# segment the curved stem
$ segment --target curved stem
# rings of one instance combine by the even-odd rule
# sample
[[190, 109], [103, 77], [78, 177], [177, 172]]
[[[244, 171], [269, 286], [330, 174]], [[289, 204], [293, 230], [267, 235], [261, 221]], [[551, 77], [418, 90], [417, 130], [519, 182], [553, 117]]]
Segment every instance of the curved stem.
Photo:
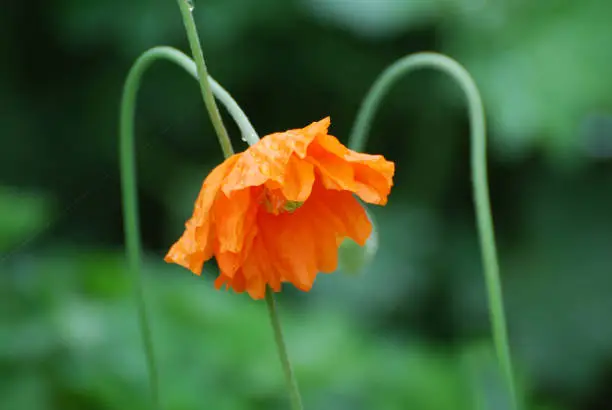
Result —
[[134, 289], [138, 310], [140, 330], [143, 341], [149, 376], [149, 383], [153, 401], [156, 409], [160, 409], [158, 374], [142, 282], [141, 263], [141, 243], [139, 223], [136, 181], [134, 138], [134, 116], [136, 97], [142, 75], [151, 62], [155, 60], [155, 55], [144, 53], [132, 66], [125, 83], [122, 96], [120, 112], [120, 165], [122, 192], [122, 201], [124, 220], [124, 230], [128, 268], [134, 280]]
[[290, 397], [293, 410], [303, 410], [303, 407], [299, 390], [296, 380], [293, 373], [292, 368], [287, 352], [283, 336], [278, 313], [276, 306], [276, 302], [272, 291], [268, 288], [266, 291], [265, 298], [268, 309], [270, 320], [274, 331], [274, 335], [286, 382], [287, 388], [290, 394]]
[[[208, 81], [215, 98], [223, 104], [228, 112], [239, 128], [244, 140], [251, 145], [258, 141], [259, 137], [247, 116], [238, 104], [229, 93], [214, 78], [209, 75]], [[192, 59], [182, 52], [172, 47], [164, 46], [158, 46], [150, 49], [141, 55], [141, 58], [149, 60], [164, 59], [174, 63], [181, 67], [195, 79], [199, 80], [196, 64]]]
[[367, 137], [375, 113], [387, 93], [396, 82], [407, 73], [422, 68], [433, 68], [449, 74], [460, 86], [466, 95], [471, 128], [471, 161], [473, 193], [485, 278], [493, 337], [496, 353], [513, 402], [513, 408], [520, 408], [515, 385], [509, 346], [498, 263], [488, 189], [484, 108], [476, 84], [465, 68], [451, 58], [435, 53], [417, 53], [403, 58], [386, 69], [371, 88], [360, 109], [349, 140], [349, 147], [360, 152], [367, 142]]
[[[229, 93], [214, 80], [207, 72], [194, 23], [186, 0], [178, 0], [183, 15], [186, 13], [184, 9], [187, 4], [188, 19], [184, 19], [191, 46], [192, 44], [192, 52], [196, 55], [200, 55], [200, 63], [199, 65], [186, 55], [180, 51], [171, 47], [162, 46], [151, 49], [150, 52], [159, 52], [159, 57], [169, 59], [181, 66], [198, 81], [202, 73], [209, 81], [200, 81], [200, 86], [202, 94], [208, 107], [213, 107], [212, 112], [217, 113], [214, 115], [210, 114], [212, 108], [209, 108], [209, 113], [213, 124], [221, 124], [215, 126], [225, 157], [229, 156], [233, 151], [230, 144], [229, 149], [223, 148], [222, 139], [225, 140], [227, 135], [213, 98], [211, 103], [207, 102], [209, 99], [209, 91], [211, 91], [218, 100], [222, 102], [240, 129], [242, 134], [242, 139], [250, 145], [252, 145], [260, 139], [246, 115]], [[194, 44], [197, 51], [193, 51]], [[193, 30], [189, 30], [188, 26], [193, 28]]]
[[[197, 79], [196, 65], [189, 57], [177, 50], [170, 47], [156, 47], [145, 52], [136, 60], [129, 73], [125, 83], [121, 102], [120, 121], [120, 157], [124, 228], [128, 266], [134, 280], [135, 298], [138, 306], [139, 322], [149, 374], [150, 388], [156, 408], [159, 408], [159, 395], [158, 374], [142, 282], [141, 265], [141, 243], [139, 223], [135, 163], [134, 134], [134, 116], [136, 104], [136, 98], [142, 75], [153, 62], [159, 59], [166, 59], [179, 65]], [[234, 119], [239, 119], [238, 124], [244, 135], [256, 136], [252, 126], [238, 105], [227, 92], [211, 78], [210, 82], [213, 92], [224, 104]]]
[[[159, 396], [158, 375], [142, 283], [141, 262], [141, 240], [140, 236], [136, 182], [134, 138], [134, 116], [136, 105], [136, 98], [142, 75], [153, 62], [159, 59], [166, 59], [179, 65], [195, 78], [199, 79], [195, 62], [183, 53], [173, 48], [162, 46], [150, 49], [141, 55], [136, 61], [129, 72], [122, 95], [120, 118], [120, 161], [126, 250], [130, 272], [133, 276], [135, 285], [135, 297], [137, 301], [140, 327], [143, 340], [149, 373], [150, 384], [155, 408], [159, 409]], [[267, 291], [266, 299], [278, 351], [294, 410], [303, 410], [300, 395], [291, 367], [282, 334], [280, 321], [272, 293]], [[212, 92], [225, 106], [238, 125], [246, 141], [252, 145], [260, 139], [244, 113], [229, 93], [225, 90], [212, 78], [208, 77]]]

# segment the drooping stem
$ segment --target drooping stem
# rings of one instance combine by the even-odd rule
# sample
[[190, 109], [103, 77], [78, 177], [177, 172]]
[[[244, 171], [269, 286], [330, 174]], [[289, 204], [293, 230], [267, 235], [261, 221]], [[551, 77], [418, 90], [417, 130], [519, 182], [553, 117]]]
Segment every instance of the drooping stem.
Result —
[[[136, 173], [135, 167], [134, 122], [136, 99], [142, 76], [148, 67], [155, 61], [159, 59], [166, 59], [179, 65], [197, 79], [196, 67], [194, 62], [178, 50], [168, 47], [156, 47], [145, 52], [136, 60], [129, 73], [125, 83], [121, 102], [120, 117], [120, 160], [123, 210], [124, 218], [124, 230], [128, 268], [133, 278], [135, 297], [138, 309], [139, 322], [149, 374], [149, 381], [153, 401], [156, 409], [160, 409], [158, 373], [142, 281], [141, 260], [141, 242], [139, 224]], [[248, 120], [238, 105], [227, 92], [215, 80], [210, 79], [212, 89], [234, 118], [240, 118], [239, 126], [244, 135], [256, 135]]]
[[371, 88], [362, 105], [355, 121], [349, 141], [349, 147], [360, 152], [365, 146], [373, 118], [383, 99], [394, 84], [407, 73], [424, 68], [433, 68], [447, 73], [460, 85], [466, 96], [469, 112], [471, 132], [471, 162], [473, 193], [481, 251], [488, 297], [488, 303], [494, 343], [498, 360], [511, 397], [513, 401], [513, 408], [519, 409], [523, 407], [516, 390], [507, 332], [494, 231], [489, 198], [487, 168], [485, 122], [484, 108], [476, 84], [465, 68], [451, 58], [435, 53], [418, 53], [402, 58], [384, 71]]
[[177, 0], [181, 13], [191, 50], [197, 69], [201, 93], [211, 120], [215, 130], [224, 155], [226, 158], [230, 156], [234, 153], [227, 131], [223, 123], [215, 101], [211, 87], [208, 78], [208, 73], [198, 35], [197, 30], [192, 13], [192, 3], [187, 0]]
[[[158, 372], [155, 359], [152, 339], [142, 283], [141, 262], [141, 242], [140, 238], [135, 163], [134, 134], [134, 119], [136, 104], [136, 98], [142, 75], [155, 60], [164, 59], [175, 63], [184, 69], [197, 80], [198, 76], [195, 62], [178, 50], [170, 47], [154, 47], [142, 54], [132, 66], [125, 84], [121, 103], [120, 122], [120, 159], [126, 252], [128, 257], [129, 269], [134, 279], [135, 296], [137, 301], [140, 327], [145, 349], [151, 389], [156, 408], [159, 409], [159, 397]], [[276, 307], [272, 294], [268, 291], [266, 298], [279, 355], [283, 368], [294, 410], [303, 409], [300, 396], [287, 354]], [[221, 101], [237, 124], [248, 143], [252, 145], [260, 139], [245, 114], [228, 92], [221, 87], [214, 79], [208, 77], [210, 85], [215, 97]]]
[[303, 407], [299, 390], [287, 352], [279, 317], [273, 292], [269, 289], [266, 290], [265, 298], [268, 309], [270, 319], [274, 334], [276, 344], [283, 370], [286, 383], [290, 396], [292, 408], [294, 410], [303, 410]]
[[140, 331], [143, 341], [149, 376], [149, 382], [154, 408], [160, 410], [158, 371], [155, 357], [142, 280], [141, 261], [141, 244], [138, 209], [135, 162], [134, 133], [134, 117], [136, 98], [142, 74], [155, 58], [144, 53], [135, 63], [129, 73], [124, 86], [120, 110], [120, 165], [122, 192], [122, 199], [125, 242], [129, 270], [134, 282], [134, 293], [138, 311]]
[[[222, 103], [239, 128], [244, 139], [251, 146], [259, 140], [258, 135], [244, 112], [228, 91], [223, 88], [214, 78], [209, 75], [208, 81], [215, 98]], [[167, 60], [176, 64], [181, 67], [197, 81], [199, 80], [196, 64], [192, 59], [182, 52], [172, 47], [164, 46], [158, 46], [150, 49], [141, 55], [141, 58], [149, 63], [157, 59]]]

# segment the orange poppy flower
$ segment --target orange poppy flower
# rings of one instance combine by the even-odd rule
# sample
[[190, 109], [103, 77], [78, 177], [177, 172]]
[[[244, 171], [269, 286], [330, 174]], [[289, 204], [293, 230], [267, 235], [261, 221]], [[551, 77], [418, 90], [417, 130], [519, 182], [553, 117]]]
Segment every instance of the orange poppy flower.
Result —
[[217, 290], [224, 285], [239, 293], [247, 291], [253, 299], [263, 299], [267, 285], [278, 292], [282, 282], [290, 282], [302, 291], [310, 290], [318, 272], [331, 273], [337, 268], [339, 242], [348, 236], [363, 247], [373, 228], [364, 209], [354, 195], [369, 203], [384, 205], [390, 192], [395, 165], [378, 155], [361, 154], [350, 150], [327, 132], [330, 122], [329, 117], [303, 128], [268, 135], [246, 150], [230, 157], [212, 171], [205, 180], [195, 204], [193, 215], [187, 222], [184, 234], [171, 248], [165, 258], [166, 262], [176, 263], [199, 275], [204, 262], [215, 256], [221, 272], [215, 282]]

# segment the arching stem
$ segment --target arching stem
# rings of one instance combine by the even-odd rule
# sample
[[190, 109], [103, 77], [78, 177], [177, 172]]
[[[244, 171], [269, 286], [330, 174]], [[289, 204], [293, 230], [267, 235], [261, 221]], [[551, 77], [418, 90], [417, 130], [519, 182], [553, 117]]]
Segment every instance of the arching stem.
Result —
[[[139, 315], [139, 322], [149, 374], [149, 382], [155, 408], [160, 410], [158, 373], [142, 281], [141, 258], [141, 243], [139, 223], [136, 174], [135, 166], [134, 121], [137, 94], [143, 74], [154, 61], [164, 59], [179, 65], [197, 80], [198, 76], [195, 62], [183, 53], [173, 48], [161, 46], [153, 48], [145, 52], [136, 61], [129, 72], [123, 91], [120, 115], [120, 160], [125, 240], [129, 271], [134, 281], [134, 289]], [[266, 296], [266, 300], [277, 347], [293, 409], [298, 410], [303, 409], [299, 391], [293, 374], [283, 338], [280, 322], [273, 295], [269, 291]], [[251, 145], [259, 140], [258, 136], [245, 114], [228, 92], [221, 87], [213, 78], [207, 78], [215, 97], [222, 102], [239, 127], [245, 140]]]
[[199, 81], [201, 92], [217, 134], [224, 156], [229, 157], [233, 152], [230, 141], [218, 111], [213, 95], [225, 105], [240, 129], [244, 140], [251, 145], [259, 140], [258, 136], [246, 115], [226, 90], [225, 90], [213, 79], [208, 74], [192, 12], [193, 0], [177, 0], [180, 9], [187, 35], [195, 62], [178, 50], [168, 47], [157, 47], [149, 51], [162, 50], [167, 55], [163, 58], [168, 58], [180, 65]]
[[[197, 79], [195, 64], [191, 59], [179, 51], [168, 47], [156, 47], [144, 53], [136, 60], [129, 73], [125, 83], [121, 102], [120, 115], [120, 159], [123, 213], [124, 217], [124, 230], [128, 268], [134, 280], [134, 291], [138, 309], [139, 321], [149, 375], [150, 388], [155, 408], [160, 409], [158, 373], [142, 281], [141, 264], [141, 242], [139, 224], [134, 139], [134, 120], [136, 104], [136, 99], [142, 76], [148, 67], [155, 61], [159, 59], [166, 59], [175, 63], [182, 67]], [[211, 79], [212, 88], [231, 113], [234, 118], [238, 117], [242, 119], [240, 126], [243, 133], [248, 134], [254, 134], [252, 127], [236, 103], [224, 89]]]
[[487, 171], [485, 121], [484, 109], [476, 84], [465, 68], [451, 58], [435, 53], [418, 53], [402, 58], [384, 71], [371, 88], [362, 105], [355, 121], [349, 141], [349, 147], [360, 152], [365, 146], [373, 118], [383, 99], [394, 84], [407, 73], [424, 68], [433, 68], [449, 74], [460, 86], [466, 95], [471, 129], [471, 162], [473, 193], [488, 299], [488, 303], [494, 343], [498, 360], [512, 399], [514, 410], [523, 408], [517, 394], [511, 360], [499, 273], [499, 269], [489, 197]]

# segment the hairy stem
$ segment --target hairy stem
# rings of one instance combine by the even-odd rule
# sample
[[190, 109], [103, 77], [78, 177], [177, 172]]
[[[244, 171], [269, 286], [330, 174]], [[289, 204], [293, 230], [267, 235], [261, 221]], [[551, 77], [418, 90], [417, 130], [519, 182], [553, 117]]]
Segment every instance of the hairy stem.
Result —
[[488, 297], [488, 304], [494, 344], [498, 360], [513, 402], [513, 408], [518, 409], [523, 407], [517, 395], [512, 366], [503, 301], [493, 224], [490, 206], [488, 187], [486, 148], [485, 119], [483, 104], [475, 82], [465, 68], [451, 58], [435, 53], [418, 53], [402, 58], [384, 71], [371, 88], [362, 105], [355, 121], [349, 141], [349, 147], [360, 152], [365, 146], [373, 118], [383, 99], [394, 84], [407, 73], [421, 68], [433, 68], [449, 74], [460, 86], [466, 95], [471, 129], [471, 162], [473, 193], [485, 279]]
[[292, 408], [294, 410], [303, 410], [303, 407], [299, 390], [286, 349], [279, 317], [273, 292], [268, 288], [266, 292], [265, 298], [268, 309], [271, 324], [273, 328], [275, 340], [277, 347], [285, 378], [286, 383], [290, 396]]

